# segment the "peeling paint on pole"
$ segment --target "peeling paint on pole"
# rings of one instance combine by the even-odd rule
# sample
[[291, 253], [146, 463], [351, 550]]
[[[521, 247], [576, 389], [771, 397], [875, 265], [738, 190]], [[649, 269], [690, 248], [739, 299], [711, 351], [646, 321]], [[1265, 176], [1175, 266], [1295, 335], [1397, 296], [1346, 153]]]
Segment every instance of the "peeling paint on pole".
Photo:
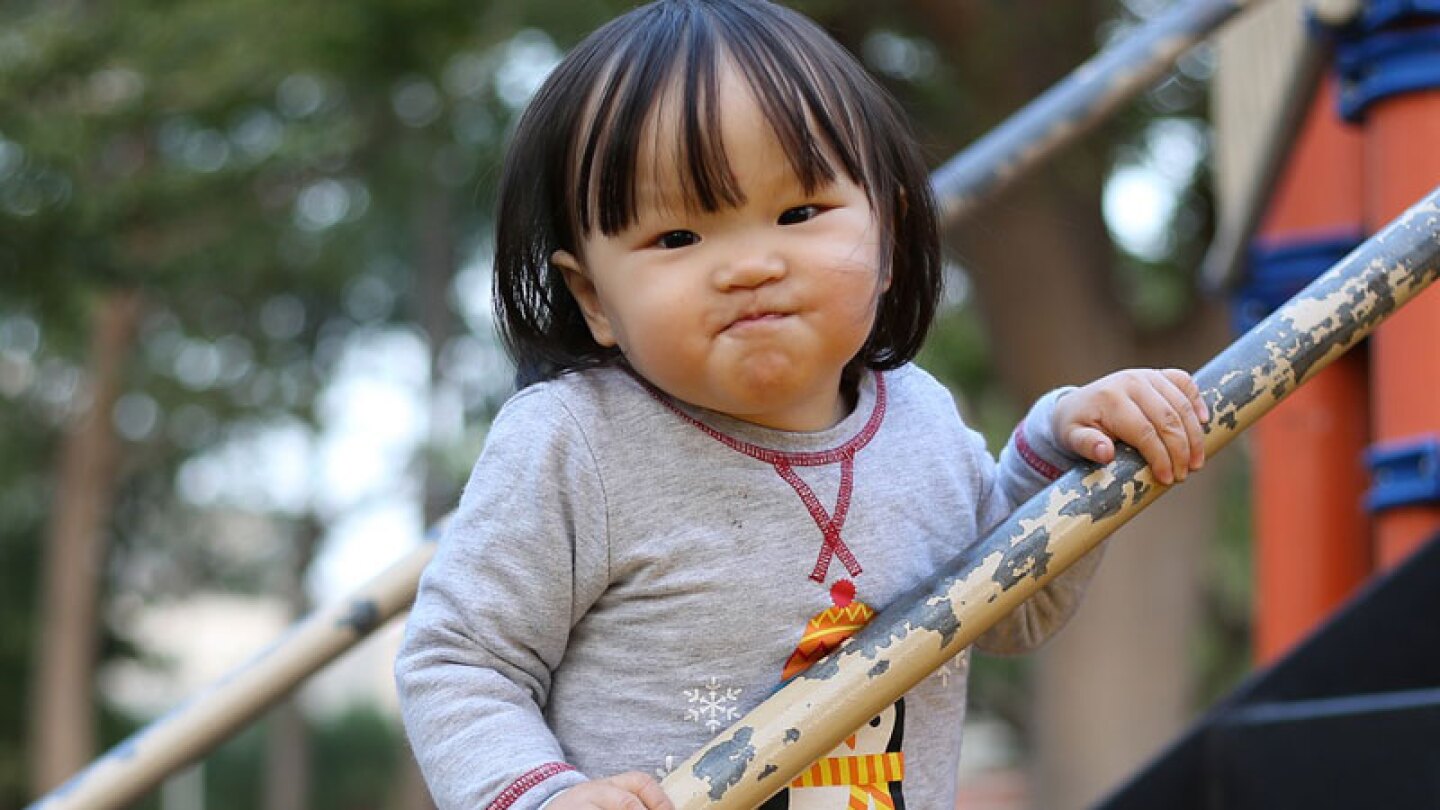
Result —
[[[794, 678], [723, 734], [720, 742], [700, 751], [661, 783], [678, 810], [747, 810], [760, 804], [875, 714], [978, 638], [987, 629], [1170, 488], [1156, 481], [1136, 451], [1124, 447], [1108, 465], [1084, 464], [1068, 472], [1021, 507], [977, 545], [944, 565], [933, 577], [885, 609], [834, 652]], [[1212, 416], [1204, 436], [1207, 455], [1217, 452], [1285, 396], [1373, 330], [1383, 320], [1440, 276], [1440, 192], [1439, 188], [1379, 234], [1374, 236], [1195, 374]], [[735, 753], [743, 732], [744, 757]]]
[[[740, 727], [735, 730], [729, 739], [716, 743], [709, 747], [693, 766], [693, 772], [696, 777], [709, 783], [710, 789], [707, 794], [713, 802], [723, 799], [726, 791], [743, 777], [745, 767], [754, 759], [755, 749], [749, 744], [754, 731], [750, 728]], [[768, 767], [763, 775], [774, 772], [774, 767]]]

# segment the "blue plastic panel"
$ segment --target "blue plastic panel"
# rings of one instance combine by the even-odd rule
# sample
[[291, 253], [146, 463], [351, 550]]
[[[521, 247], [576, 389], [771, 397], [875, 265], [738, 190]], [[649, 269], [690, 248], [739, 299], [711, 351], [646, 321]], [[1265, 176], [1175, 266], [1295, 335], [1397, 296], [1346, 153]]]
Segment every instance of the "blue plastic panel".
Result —
[[1366, 461], [1372, 473], [1372, 487], [1367, 496], [1367, 506], [1372, 512], [1402, 506], [1440, 504], [1440, 437], [1426, 436], [1412, 440], [1373, 446], [1366, 454]]
[[1232, 303], [1232, 326], [1237, 334], [1245, 333], [1359, 245], [1364, 237], [1359, 231], [1346, 233], [1320, 234], [1290, 240], [1256, 239], [1248, 252], [1246, 282], [1234, 291]]
[[1440, 0], [1370, 0], [1365, 5], [1360, 22], [1362, 29], [1368, 32], [1373, 32], [1395, 23], [1430, 17], [1440, 18]]
[[1406, 93], [1440, 88], [1440, 24], [1422, 27], [1373, 32], [1340, 38], [1337, 53], [1337, 65], [1341, 79], [1339, 103], [1341, 113], [1347, 120], [1356, 121], [1362, 119], [1368, 106], [1385, 98]]

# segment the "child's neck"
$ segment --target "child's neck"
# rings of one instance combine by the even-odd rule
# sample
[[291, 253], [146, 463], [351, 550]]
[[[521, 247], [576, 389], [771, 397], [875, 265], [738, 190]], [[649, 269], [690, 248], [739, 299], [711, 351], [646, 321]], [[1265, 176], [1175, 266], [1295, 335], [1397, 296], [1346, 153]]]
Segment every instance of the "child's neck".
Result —
[[[843, 369], [839, 382], [839, 388], [832, 415], [822, 423], [805, 427], [788, 427], [772, 425], [739, 414], [727, 413], [723, 411], [711, 411], [726, 417], [769, 429], [790, 432], [819, 432], [835, 427], [852, 414], [859, 403], [862, 368], [851, 364]], [[622, 359], [616, 364], [653, 394], [664, 400], [702, 411], [709, 409], [673, 395], [653, 383]]]

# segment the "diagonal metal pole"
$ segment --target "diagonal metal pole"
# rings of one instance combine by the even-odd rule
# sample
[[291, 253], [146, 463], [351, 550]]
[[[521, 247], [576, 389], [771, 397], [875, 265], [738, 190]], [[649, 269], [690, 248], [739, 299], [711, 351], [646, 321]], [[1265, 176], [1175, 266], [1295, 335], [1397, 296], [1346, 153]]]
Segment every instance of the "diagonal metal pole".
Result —
[[165, 778], [208, 753], [291, 692], [308, 677], [371, 634], [413, 601], [421, 572], [434, 553], [435, 542], [426, 542], [358, 589], [346, 599], [315, 611], [259, 655], [209, 688], [119, 744], [61, 786], [33, 803], [27, 810], [98, 810], [128, 806], [159, 785]]
[[1261, 5], [1265, 0], [1181, 0], [1114, 45], [1099, 53], [936, 170], [931, 179], [944, 224], [951, 225], [974, 212], [979, 206], [1108, 118], [1117, 108], [1147, 88], [1174, 66], [1179, 57], [1241, 10]]
[[[1114, 462], [1102, 466], [1086, 464], [1070, 471], [1021, 507], [976, 546], [947, 563], [933, 577], [881, 612], [860, 632], [754, 709], [673, 771], [661, 784], [679, 810], [755, 808], [976, 638], [1170, 488], [1157, 482], [1137, 452], [1125, 447]], [[1305, 381], [1372, 331], [1378, 324], [1440, 276], [1440, 191], [1439, 187], [1212, 360], [1195, 375], [1212, 415], [1204, 437], [1207, 455], [1216, 452]]]

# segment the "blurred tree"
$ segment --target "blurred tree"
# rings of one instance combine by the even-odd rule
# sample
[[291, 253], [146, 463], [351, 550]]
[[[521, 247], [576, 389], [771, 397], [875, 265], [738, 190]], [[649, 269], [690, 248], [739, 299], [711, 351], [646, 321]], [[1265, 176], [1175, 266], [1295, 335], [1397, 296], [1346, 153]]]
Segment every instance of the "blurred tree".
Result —
[[95, 623], [104, 544], [100, 540], [115, 497], [119, 443], [109, 417], [121, 393], [122, 367], [130, 351], [140, 313], [140, 298], [131, 290], [104, 295], [94, 320], [90, 354], [88, 405], [64, 431], [44, 559], [42, 586], [43, 603], [36, 669], [31, 739], [37, 792], [57, 785], [94, 756], [94, 708], [91, 699], [99, 635]]
[[[192, 461], [279, 424], [315, 434], [317, 397], [334, 366], [365, 337], [411, 320], [429, 349], [433, 440], [448, 447], [418, 454], [416, 464], [431, 516], [451, 500], [469, 460], [454, 431], [441, 430], [468, 409], [482, 416], [504, 394], [483, 319], [489, 300], [456, 302], [456, 271], [484, 244], [490, 184], [505, 129], [558, 51], [549, 36], [527, 27], [537, 20], [573, 37], [615, 10], [605, 4], [563, 10], [550, 4], [365, 2], [323, 10], [264, 0], [208, 0], [185, 4], [145, 2], [105, 10], [78, 3], [7, 5], [0, 28], [0, 327], [34, 326], [39, 346], [25, 350], [3, 394], [33, 418], [50, 401], [63, 398], [82, 453], [51, 451], [64, 458], [120, 456], [112, 467], [81, 460], [92, 489], [55, 485], [51, 526], [77, 524], [70, 545], [50, 541], [48, 598], [73, 618], [64, 634], [30, 636], [40, 665], [27, 684], [39, 693], [28, 751], [35, 788], [49, 787], [92, 755], [96, 589], [103, 586], [55, 550], [76, 547], [117, 579], [126, 607], [212, 582], [253, 589], [277, 578], [262, 569], [279, 558], [248, 554], [249, 565], [217, 549], [215, 514], [237, 503]], [[129, 341], [95, 339], [114, 375], [83, 379], [88, 389], [113, 393], [81, 400], [52, 393], [87, 367], [83, 324], [108, 295], [145, 302]], [[328, 522], [334, 509], [311, 491], [286, 504], [261, 504], [282, 534], [300, 537], [310, 521]], [[479, 341], [456, 327], [457, 305], [483, 335]], [[30, 524], [20, 545], [40, 547], [38, 525]], [[432, 457], [446, 465], [434, 476], [427, 472]], [[113, 514], [102, 492], [116, 492]]]
[[[339, 307], [341, 286], [358, 253], [333, 237], [365, 188], [343, 173], [356, 141], [352, 114], [294, 71], [313, 45], [291, 34], [323, 30], [317, 13], [275, 3], [241, 0], [192, 4], [140, 3], [100, 10], [81, 3], [7, 6], [0, 93], [7, 170], [0, 174], [0, 270], [6, 320], [34, 323], [54, 363], [5, 393], [38, 408], [57, 377], [72, 381], [55, 424], [63, 435], [52, 493], [32, 691], [29, 755], [32, 790], [51, 788], [94, 755], [94, 690], [100, 578], [112, 530], [123, 537], [163, 510], [163, 503], [139, 504], [113, 514], [110, 506], [131, 475], [171, 480], [181, 460], [219, 441], [227, 415], [273, 411], [304, 414], [329, 361], [317, 350], [327, 335], [314, 326]], [[68, 332], [91, 317], [89, 360]], [[136, 489], [178, 504], [170, 486]], [[120, 459], [121, 432], [131, 441], [134, 458]], [[279, 301], [292, 317], [264, 317]]]

